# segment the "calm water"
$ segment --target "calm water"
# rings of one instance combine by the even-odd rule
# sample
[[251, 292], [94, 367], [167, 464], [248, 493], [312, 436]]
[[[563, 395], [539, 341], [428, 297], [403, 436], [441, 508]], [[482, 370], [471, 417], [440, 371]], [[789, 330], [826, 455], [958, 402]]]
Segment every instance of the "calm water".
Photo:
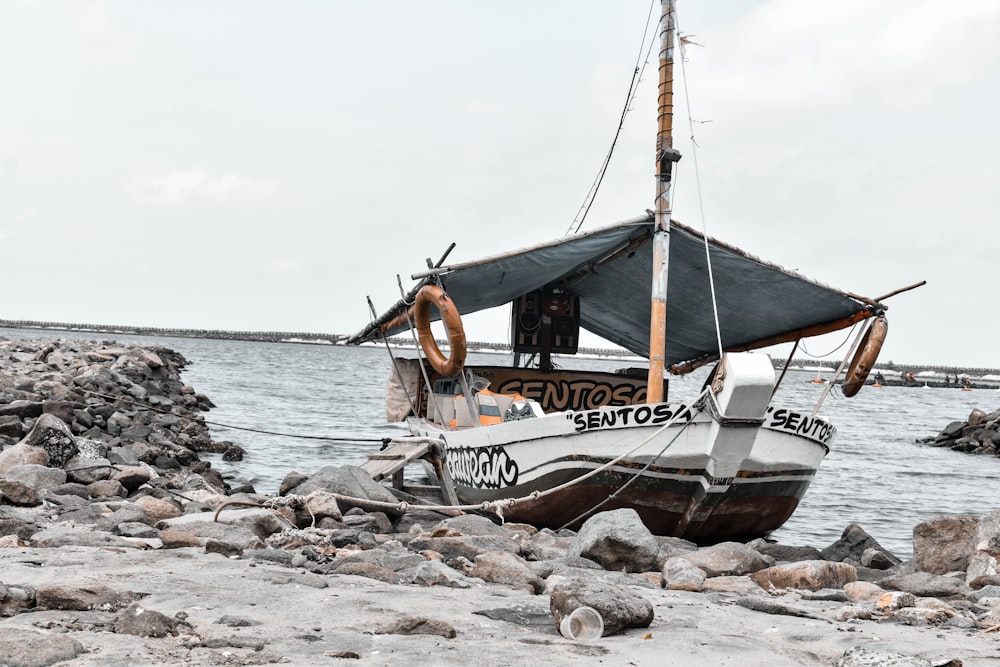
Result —
[[[0, 336], [8, 338], [85, 338], [165, 346], [181, 352], [190, 362], [181, 379], [218, 405], [206, 416], [211, 422], [334, 440], [292, 438], [212, 426], [213, 438], [237, 443], [247, 451], [244, 461], [230, 464], [212, 457], [213, 465], [234, 482], [251, 482], [260, 493], [275, 493], [283, 476], [294, 470], [308, 475], [324, 465], [361, 464], [378, 445], [370, 440], [406, 433], [402, 425], [385, 423], [384, 389], [391, 365], [385, 349], [106, 335], [0, 329]], [[913, 525], [943, 513], [989, 513], [1000, 479], [1000, 459], [969, 455], [915, 444], [915, 439], [938, 433], [951, 420], [965, 419], [974, 407], [990, 411], [1000, 406], [1000, 391], [887, 387], [879, 389], [866, 388], [851, 400], [832, 390], [820, 412], [836, 424], [840, 434], [794, 517], [773, 536], [784, 543], [823, 548], [838, 538], [846, 524], [856, 521], [898, 557], [910, 557]], [[779, 405], [811, 410], [824, 387], [810, 382], [811, 374], [790, 372], [778, 394]], [[671, 399], [685, 399], [699, 392], [704, 372], [671, 381]], [[612, 370], [632, 362], [596, 360], [585, 362], [595, 369]], [[472, 354], [469, 363], [505, 363], [502, 356]]]

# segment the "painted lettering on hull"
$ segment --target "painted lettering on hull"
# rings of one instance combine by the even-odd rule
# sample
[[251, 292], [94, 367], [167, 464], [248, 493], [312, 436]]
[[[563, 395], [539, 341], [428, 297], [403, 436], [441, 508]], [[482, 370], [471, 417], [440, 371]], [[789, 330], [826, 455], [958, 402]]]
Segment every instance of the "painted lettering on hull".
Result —
[[693, 414], [687, 406], [681, 405], [656, 404], [647, 405], [628, 406], [568, 414], [566, 418], [572, 420], [576, 432], [621, 428], [646, 425], [662, 425], [677, 416], [679, 421], [688, 422], [693, 418]]
[[593, 409], [606, 406], [622, 406], [642, 403], [646, 396], [646, 387], [632, 380], [624, 379], [618, 382], [589, 379], [540, 378], [526, 380], [515, 378], [502, 381], [496, 391], [500, 393], [516, 393], [539, 402], [546, 412], [578, 409]]
[[824, 444], [829, 444], [836, 433], [836, 428], [821, 418], [813, 417], [786, 409], [776, 409], [768, 406], [763, 427], [795, 434], [806, 437]]
[[469, 487], [493, 489], [516, 485], [519, 473], [517, 463], [511, 459], [504, 448], [500, 446], [491, 447], [449, 447], [446, 451], [446, 464], [450, 475], [455, 482]]

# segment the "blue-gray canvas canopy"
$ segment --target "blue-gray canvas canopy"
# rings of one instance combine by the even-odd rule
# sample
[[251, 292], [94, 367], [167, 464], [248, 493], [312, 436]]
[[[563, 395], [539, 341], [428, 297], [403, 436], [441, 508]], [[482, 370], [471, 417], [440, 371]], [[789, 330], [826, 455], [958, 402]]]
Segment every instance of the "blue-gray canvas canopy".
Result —
[[[408, 296], [346, 342], [356, 344], [395, 334], [407, 328], [400, 320], [419, 288], [429, 282], [439, 282], [463, 314], [500, 306], [536, 290], [557, 289], [580, 297], [580, 327], [645, 358], [649, 356], [652, 268], [651, 242], [654, 229], [652, 214], [591, 231], [480, 260], [441, 267], [412, 276], [419, 281]], [[723, 347], [726, 351], [748, 350], [846, 328], [885, 309], [876, 301], [835, 289], [759, 259], [739, 249], [709, 237], [708, 241]], [[671, 220], [668, 267], [666, 366], [690, 362], [697, 364], [717, 357], [718, 348], [703, 234]]]

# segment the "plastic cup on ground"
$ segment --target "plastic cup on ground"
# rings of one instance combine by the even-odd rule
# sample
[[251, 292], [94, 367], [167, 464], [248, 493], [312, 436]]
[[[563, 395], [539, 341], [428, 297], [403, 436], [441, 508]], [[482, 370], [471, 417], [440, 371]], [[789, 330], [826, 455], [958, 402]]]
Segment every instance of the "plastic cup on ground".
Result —
[[564, 617], [560, 624], [560, 634], [569, 639], [585, 641], [591, 641], [599, 638], [603, 635], [604, 625], [602, 616], [594, 608], [586, 606], [577, 607], [571, 614]]

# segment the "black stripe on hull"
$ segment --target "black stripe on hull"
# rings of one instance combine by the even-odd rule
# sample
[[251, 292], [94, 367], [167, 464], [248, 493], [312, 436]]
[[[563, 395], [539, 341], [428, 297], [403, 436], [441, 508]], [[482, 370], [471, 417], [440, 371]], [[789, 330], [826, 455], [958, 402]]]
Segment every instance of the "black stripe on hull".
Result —
[[[631, 507], [636, 510], [646, 525], [654, 534], [680, 537], [704, 544], [728, 540], [746, 540], [764, 536], [783, 525], [792, 514], [812, 481], [815, 471], [802, 470], [742, 473], [722, 494], [707, 491], [705, 481], [711, 477], [704, 471], [657, 469], [662, 474], [683, 475], [682, 479], [642, 475], [614, 498], [600, 507], [600, 511]], [[504, 510], [505, 519], [555, 529], [566, 526], [577, 530], [583, 521], [578, 518], [612, 495], [634, 476], [634, 472], [609, 470], [578, 484], [538, 500], [520, 503]], [[535, 491], [545, 491], [580, 476], [585, 471], [575, 468], [544, 473], [530, 482], [500, 489], [478, 489], [460, 485], [455, 488], [463, 502], [470, 503], [525, 496]]]

